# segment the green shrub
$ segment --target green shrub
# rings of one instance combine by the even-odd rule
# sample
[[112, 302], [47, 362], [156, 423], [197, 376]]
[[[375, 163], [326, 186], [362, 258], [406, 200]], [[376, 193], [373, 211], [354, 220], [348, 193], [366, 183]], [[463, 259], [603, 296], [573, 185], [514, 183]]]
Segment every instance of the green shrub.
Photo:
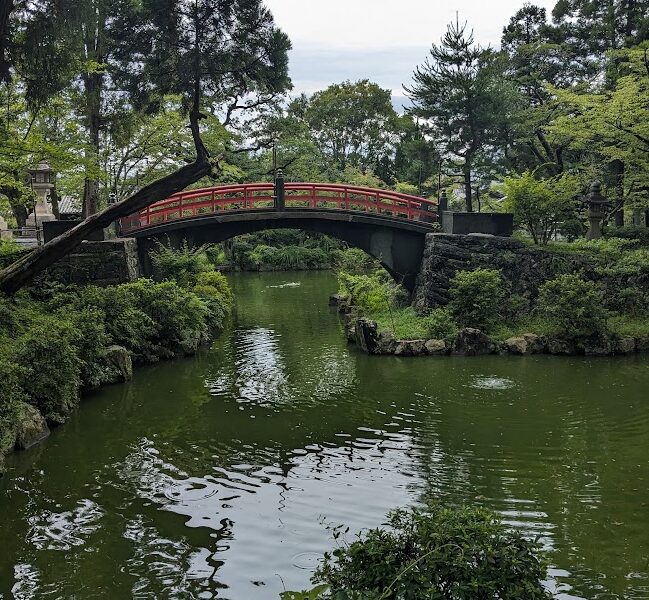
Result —
[[516, 224], [525, 229], [532, 238], [536, 244], [547, 244], [559, 227], [576, 219], [576, 206], [575, 197], [580, 192], [578, 180], [569, 175], [563, 175], [554, 179], [542, 180], [537, 179], [533, 172], [527, 171], [522, 174], [509, 177], [504, 180], [504, 190], [506, 197], [505, 208], [513, 213]]
[[141, 279], [135, 282], [119, 286], [134, 299], [135, 308], [148, 315], [155, 326], [155, 334], [150, 338], [157, 354], [164, 356], [178, 352], [192, 352], [202, 340], [206, 338], [208, 333], [206, 324], [207, 310], [200, 298], [192, 292], [184, 289], [172, 281], [156, 283], [146, 279]]
[[362, 274], [354, 275], [343, 272], [338, 273], [340, 293], [348, 298], [352, 304], [368, 314], [385, 312], [402, 304], [407, 297], [407, 292], [392, 280], [387, 272], [380, 269], [370, 274]]
[[193, 287], [193, 292], [204, 301], [209, 313], [209, 325], [211, 329], [216, 330], [222, 328], [226, 317], [230, 313], [233, 302], [233, 294], [225, 276], [222, 273], [215, 271], [200, 273], [197, 279], [197, 284]]
[[411, 600], [452, 599], [550, 600], [551, 595], [543, 586], [547, 568], [538, 555], [539, 544], [525, 540], [520, 533], [508, 530], [492, 512], [481, 508], [450, 508], [435, 504], [424, 509], [396, 510], [388, 515], [387, 528], [372, 529], [359, 535], [357, 540], [339, 547], [331, 553], [326, 553], [323, 563], [314, 573], [313, 582], [328, 586], [328, 591], [320, 590], [320, 598], [356, 600], [405, 599]]
[[424, 316], [417, 314], [411, 306], [371, 314], [370, 317], [376, 320], [380, 331], [389, 329], [397, 339], [404, 340], [427, 339], [446, 339], [454, 336], [458, 328], [447, 309], [435, 309], [428, 315]]
[[77, 406], [79, 398], [80, 376], [81, 365], [75, 349], [75, 334], [70, 325], [54, 318], [50, 318], [33, 326], [17, 340], [14, 357], [15, 362], [22, 366], [24, 370], [21, 385], [31, 404], [35, 405], [47, 420], [53, 423], [63, 423], [72, 410]]
[[649, 246], [649, 227], [631, 226], [624, 226], [626, 227], [609, 228], [606, 233], [606, 238], [619, 238], [633, 240], [643, 246]]
[[345, 249], [338, 249], [333, 252], [333, 264], [338, 270], [353, 274], [363, 273], [369, 270], [377, 268], [378, 264], [375, 259], [359, 248], [349, 248]]
[[24, 379], [24, 374], [23, 370], [19, 365], [0, 356], [0, 455], [13, 447], [15, 440], [15, 424], [18, 417], [20, 403], [28, 400], [20, 384]]
[[227, 279], [220, 271], [208, 271], [198, 274], [196, 282], [196, 286], [208, 286], [215, 289], [220, 297], [226, 305], [231, 306], [233, 302], [233, 294]]
[[579, 275], [567, 274], [546, 282], [539, 288], [538, 307], [542, 315], [555, 325], [559, 333], [575, 337], [587, 335], [606, 330], [606, 322], [610, 314], [605, 307], [603, 294], [594, 282], [582, 279]]
[[487, 331], [491, 329], [498, 323], [505, 311], [507, 293], [499, 271], [490, 269], [476, 269], [472, 271], [458, 271], [450, 283], [450, 293], [451, 299], [448, 306], [456, 322], [465, 327], [472, 327]]
[[92, 387], [100, 385], [104, 380], [105, 368], [101, 363], [100, 358], [103, 352], [111, 343], [111, 339], [106, 330], [105, 320], [106, 316], [103, 310], [95, 307], [86, 307], [78, 311], [61, 311], [58, 316], [63, 320], [67, 320], [70, 324], [74, 333], [73, 342], [77, 355], [80, 361], [80, 376], [82, 385]]
[[89, 286], [80, 290], [69, 306], [78, 311], [87, 306], [101, 310], [105, 315], [105, 328], [111, 342], [125, 347], [132, 352], [135, 362], [140, 363], [171, 356], [176, 353], [193, 351], [207, 333], [207, 307], [196, 294], [181, 287], [173, 281], [156, 282], [146, 279], [141, 279], [135, 282], [104, 288]]
[[429, 314], [423, 317], [424, 322], [427, 330], [427, 337], [441, 339], [449, 338], [455, 336], [458, 328], [451, 312], [448, 308], [438, 308], [432, 310]]
[[63, 310], [81, 311], [85, 308], [91, 308], [101, 311], [104, 315], [105, 330], [109, 337], [111, 343], [125, 347], [132, 353], [134, 361], [140, 363], [155, 358], [153, 339], [156, 337], [157, 326], [151, 317], [137, 306], [128, 284], [103, 288], [94, 286], [87, 286], [76, 290], [74, 294], [55, 297], [51, 304], [63, 306]]
[[175, 249], [158, 242], [156, 249], [149, 252], [153, 268], [153, 278], [157, 281], [165, 281], [172, 280], [184, 287], [191, 287], [196, 284], [196, 277], [203, 272], [213, 270], [213, 266], [210, 261], [203, 246], [191, 248], [185, 241], [180, 248]]

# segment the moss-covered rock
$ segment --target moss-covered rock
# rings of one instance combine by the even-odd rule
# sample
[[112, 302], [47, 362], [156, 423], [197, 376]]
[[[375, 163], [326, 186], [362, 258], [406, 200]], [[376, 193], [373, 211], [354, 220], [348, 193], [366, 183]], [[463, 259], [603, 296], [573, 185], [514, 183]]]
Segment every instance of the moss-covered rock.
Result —
[[106, 383], [122, 382], [130, 380], [133, 374], [133, 368], [131, 356], [127, 349], [118, 345], [112, 345], [105, 349], [101, 359], [106, 368]]
[[26, 403], [22, 402], [18, 408], [18, 414], [16, 424], [16, 436], [15, 447], [18, 449], [26, 449], [39, 442], [48, 436], [50, 432], [49, 428], [44, 418], [36, 408]]
[[478, 329], [470, 328], [463, 328], [457, 335], [454, 341], [452, 351], [455, 354], [460, 354], [466, 356], [474, 356], [492, 354], [497, 351], [497, 345], [490, 337]]

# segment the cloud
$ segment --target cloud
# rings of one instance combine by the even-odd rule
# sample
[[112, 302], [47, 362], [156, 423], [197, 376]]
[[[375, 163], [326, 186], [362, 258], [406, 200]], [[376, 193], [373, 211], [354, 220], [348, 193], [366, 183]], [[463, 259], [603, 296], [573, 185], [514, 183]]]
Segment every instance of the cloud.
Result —
[[[460, 21], [468, 21], [469, 27], [474, 29], [476, 41], [484, 45], [497, 45], [504, 27], [510, 18], [523, 4], [523, 0], [399, 0], [265, 0], [279, 26], [288, 34], [293, 43], [290, 66], [296, 92], [310, 93], [346, 79], [355, 80], [367, 78], [392, 91], [395, 96], [403, 95], [402, 84], [409, 84], [414, 68], [424, 60], [432, 43], [438, 43], [448, 23], [456, 18], [456, 10]], [[556, 0], [535, 0], [535, 4], [551, 9]]]

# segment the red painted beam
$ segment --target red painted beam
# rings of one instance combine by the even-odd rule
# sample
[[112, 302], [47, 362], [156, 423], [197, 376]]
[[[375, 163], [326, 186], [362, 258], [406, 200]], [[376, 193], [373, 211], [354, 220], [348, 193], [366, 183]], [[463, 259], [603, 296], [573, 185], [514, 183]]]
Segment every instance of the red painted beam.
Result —
[[[419, 197], [381, 189], [341, 184], [319, 183], [285, 183], [286, 207], [313, 209], [327, 209], [378, 213], [405, 220], [412, 220], [422, 216], [437, 220], [437, 202]], [[221, 186], [184, 191], [176, 194], [120, 221], [122, 232], [129, 233], [162, 223], [205, 215], [221, 214], [230, 210], [253, 210], [273, 207], [273, 183], [253, 183]]]

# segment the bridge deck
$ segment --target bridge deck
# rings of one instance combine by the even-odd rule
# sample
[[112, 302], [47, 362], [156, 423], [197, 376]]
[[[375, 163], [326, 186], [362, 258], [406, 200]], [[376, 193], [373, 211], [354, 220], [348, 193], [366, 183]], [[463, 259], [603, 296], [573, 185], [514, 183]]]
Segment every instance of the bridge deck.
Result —
[[[286, 213], [294, 210], [327, 213], [337, 212], [350, 214], [357, 213], [381, 217], [394, 222], [416, 222], [419, 227], [423, 225], [430, 227], [438, 218], [436, 202], [415, 196], [386, 190], [337, 184], [309, 183], [285, 183], [285, 205]], [[251, 184], [232, 185], [184, 191], [158, 202], [131, 216], [121, 219], [121, 233], [136, 233], [174, 222], [229, 215], [233, 218], [244, 213], [267, 213], [273, 210], [275, 200], [273, 183], [257, 183]]]

